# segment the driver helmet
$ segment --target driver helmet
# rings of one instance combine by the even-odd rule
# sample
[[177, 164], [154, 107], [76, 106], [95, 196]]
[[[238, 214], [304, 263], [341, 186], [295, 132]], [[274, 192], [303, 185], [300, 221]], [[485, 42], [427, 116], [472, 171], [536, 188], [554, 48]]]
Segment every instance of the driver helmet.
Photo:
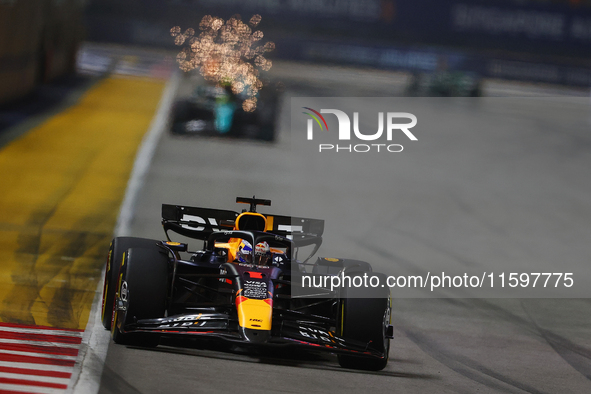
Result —
[[[272, 254], [270, 250], [269, 244], [266, 242], [259, 242], [255, 247], [255, 260], [254, 264], [261, 266], [266, 266], [270, 264], [272, 260]], [[246, 240], [242, 240], [239, 246], [237, 254], [237, 260], [243, 263], [251, 264], [252, 249], [252, 245]]]

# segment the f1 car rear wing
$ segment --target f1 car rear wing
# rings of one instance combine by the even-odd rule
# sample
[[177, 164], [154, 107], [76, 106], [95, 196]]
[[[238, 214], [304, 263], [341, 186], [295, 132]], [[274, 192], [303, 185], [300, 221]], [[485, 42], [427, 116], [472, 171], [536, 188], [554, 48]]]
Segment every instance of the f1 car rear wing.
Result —
[[169, 241], [168, 230], [171, 230], [177, 233], [188, 237], [202, 240], [206, 240], [212, 232], [227, 230], [232, 230], [234, 221], [238, 215], [236, 212], [225, 210], [162, 204], [162, 225]]
[[[215, 232], [232, 230], [239, 213], [227, 210], [193, 207], [176, 205], [162, 204], [162, 224], [167, 237], [170, 241], [168, 234], [169, 230], [194, 239], [207, 240], [211, 234]], [[324, 220], [276, 215], [263, 214], [267, 222], [266, 232], [291, 239], [299, 246], [320, 242], [324, 229]]]

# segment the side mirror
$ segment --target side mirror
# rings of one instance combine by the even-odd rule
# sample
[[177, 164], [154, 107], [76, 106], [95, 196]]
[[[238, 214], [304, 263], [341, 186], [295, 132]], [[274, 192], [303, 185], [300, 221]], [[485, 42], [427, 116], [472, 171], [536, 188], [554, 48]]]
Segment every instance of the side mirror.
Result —
[[181, 252], [186, 252], [188, 249], [188, 244], [184, 243], [175, 242], [169, 241], [162, 241], [162, 245], [174, 251]]

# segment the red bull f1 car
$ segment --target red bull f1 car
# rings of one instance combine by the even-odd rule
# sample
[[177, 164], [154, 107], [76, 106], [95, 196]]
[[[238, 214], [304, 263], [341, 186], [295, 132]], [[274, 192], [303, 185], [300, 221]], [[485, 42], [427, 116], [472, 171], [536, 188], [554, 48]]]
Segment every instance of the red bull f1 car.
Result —
[[[308, 263], [321, 245], [324, 228], [324, 220], [265, 214], [256, 212], [258, 205], [270, 206], [271, 200], [238, 197], [236, 202], [249, 204], [250, 208], [239, 213], [234, 211], [163, 204], [162, 209], [162, 223], [166, 236], [164, 241], [130, 237], [119, 237], [112, 240], [106, 264], [102, 309], [102, 322], [116, 343], [156, 347], [163, 336], [199, 337], [256, 346], [298, 346], [337, 354], [340, 365], [346, 368], [381, 371], [388, 363], [389, 343], [392, 336], [390, 295], [388, 287], [365, 288], [341, 287], [334, 289], [323, 287], [303, 287], [303, 276], [332, 276], [351, 277], [370, 273], [386, 283], [383, 274], [375, 273], [367, 262], [337, 258], [318, 257], [314, 263]], [[189, 251], [188, 244], [172, 241], [169, 232], [203, 241], [201, 250]], [[303, 261], [297, 259], [298, 252], [310, 249]]]

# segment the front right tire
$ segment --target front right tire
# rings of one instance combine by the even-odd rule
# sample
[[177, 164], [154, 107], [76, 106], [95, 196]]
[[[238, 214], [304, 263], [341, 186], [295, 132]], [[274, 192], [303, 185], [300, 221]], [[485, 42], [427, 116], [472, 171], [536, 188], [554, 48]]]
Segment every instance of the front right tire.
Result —
[[117, 237], [112, 240], [107, 258], [106, 265], [103, 289], [103, 296], [101, 314], [101, 321], [106, 330], [110, 330], [112, 322], [115, 298], [120, 271], [123, 261], [124, 255], [129, 248], [143, 248], [158, 252], [163, 249], [157, 246], [158, 241], [150, 239], [131, 237]]
[[115, 308], [114, 324], [111, 328], [112, 338], [116, 343], [146, 346], [157, 346], [159, 339], [159, 335], [154, 333], [136, 332], [125, 332], [126, 327], [142, 319], [160, 318], [165, 316], [168, 288], [168, 257], [164, 250], [157, 251], [141, 248], [130, 248], [125, 254], [117, 289], [118, 298], [125, 309]]

